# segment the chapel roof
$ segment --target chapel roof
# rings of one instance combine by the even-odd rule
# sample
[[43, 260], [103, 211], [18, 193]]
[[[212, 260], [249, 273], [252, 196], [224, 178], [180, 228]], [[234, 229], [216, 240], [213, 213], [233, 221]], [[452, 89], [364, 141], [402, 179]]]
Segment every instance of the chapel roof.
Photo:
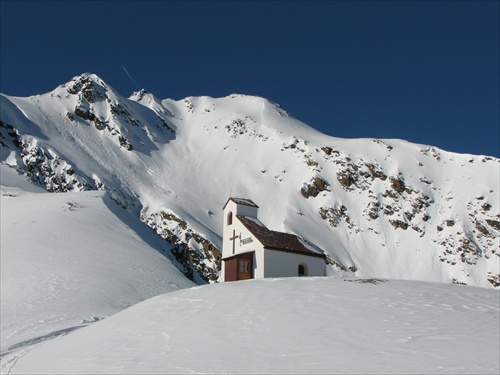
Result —
[[223, 208], [224, 210], [226, 206], [229, 201], [232, 201], [236, 203], [237, 204], [244, 205], [252, 207], [259, 208], [252, 200], [244, 198], [230, 197], [224, 206]]
[[239, 215], [236, 216], [244, 226], [256, 237], [258, 241], [262, 243], [263, 247], [267, 249], [303, 254], [304, 255], [325, 258], [325, 255], [309, 249], [299, 237], [293, 234], [286, 233], [269, 230], [264, 224], [257, 219]]

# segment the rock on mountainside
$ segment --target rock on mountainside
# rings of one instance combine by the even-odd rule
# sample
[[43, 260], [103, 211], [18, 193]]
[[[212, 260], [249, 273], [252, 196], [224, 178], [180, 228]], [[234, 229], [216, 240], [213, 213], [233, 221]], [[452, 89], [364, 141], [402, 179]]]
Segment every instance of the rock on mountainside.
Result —
[[500, 288], [499, 262], [500, 254], [499, 174], [500, 160], [492, 157], [451, 153], [432, 147], [399, 140], [355, 139], [350, 140], [331, 137], [320, 133], [294, 118], [277, 104], [262, 98], [234, 94], [224, 98], [190, 97], [179, 101], [159, 99], [143, 90], [125, 99], [94, 74], [82, 74], [49, 93], [25, 98], [1, 95], [0, 141], [1, 161], [51, 192], [106, 190], [115, 202], [138, 216], [166, 240], [174, 244], [172, 254], [182, 265], [184, 273], [197, 282], [216, 281], [221, 260], [222, 207], [230, 195], [249, 198], [260, 205], [260, 219], [272, 229], [295, 233], [326, 252], [331, 262], [330, 274], [412, 279], [457, 283]]

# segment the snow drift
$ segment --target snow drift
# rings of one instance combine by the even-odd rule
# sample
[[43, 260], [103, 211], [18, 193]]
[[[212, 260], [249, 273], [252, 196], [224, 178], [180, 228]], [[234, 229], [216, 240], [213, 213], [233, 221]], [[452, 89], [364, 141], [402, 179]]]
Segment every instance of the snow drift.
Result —
[[149, 299], [105, 320], [61, 338], [53, 340], [31, 351], [13, 368], [11, 373], [91, 374], [96, 373], [144, 373], [185, 374], [189, 373], [296, 374], [369, 373], [374, 374], [437, 373], [499, 373], [499, 292], [489, 289], [418, 282], [377, 280], [373, 279], [289, 278], [244, 281], [196, 287]]

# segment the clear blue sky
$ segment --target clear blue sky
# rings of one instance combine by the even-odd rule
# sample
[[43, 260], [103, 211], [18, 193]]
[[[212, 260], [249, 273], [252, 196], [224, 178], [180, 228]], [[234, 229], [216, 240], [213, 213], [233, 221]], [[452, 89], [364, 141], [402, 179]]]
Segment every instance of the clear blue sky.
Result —
[[[339, 137], [401, 138], [413, 142], [434, 145], [449, 151], [500, 156], [499, 1], [387, 1], [348, 2], [338, 1], [217, 2], [203, 1], [115, 1], [83, 2], [1, 1], [0, 91], [7, 95], [24, 96], [48, 92], [84, 72], [95, 73], [123, 95], [128, 96], [139, 88], [145, 88], [161, 99], [203, 95], [219, 97], [234, 93], [262, 96], [279, 103], [294, 116], [326, 134]], [[123, 65], [134, 79], [129, 80]]]

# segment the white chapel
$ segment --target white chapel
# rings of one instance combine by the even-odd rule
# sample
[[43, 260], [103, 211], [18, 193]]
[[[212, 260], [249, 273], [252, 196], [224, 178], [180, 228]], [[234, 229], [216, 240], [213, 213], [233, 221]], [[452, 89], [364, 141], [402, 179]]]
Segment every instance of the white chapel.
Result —
[[326, 258], [324, 254], [317, 251], [296, 235], [269, 230], [257, 217], [258, 207], [254, 202], [248, 199], [231, 197], [223, 207], [224, 214], [222, 268], [219, 281], [233, 281], [257, 278], [307, 276], [324, 276], [326, 271]]

